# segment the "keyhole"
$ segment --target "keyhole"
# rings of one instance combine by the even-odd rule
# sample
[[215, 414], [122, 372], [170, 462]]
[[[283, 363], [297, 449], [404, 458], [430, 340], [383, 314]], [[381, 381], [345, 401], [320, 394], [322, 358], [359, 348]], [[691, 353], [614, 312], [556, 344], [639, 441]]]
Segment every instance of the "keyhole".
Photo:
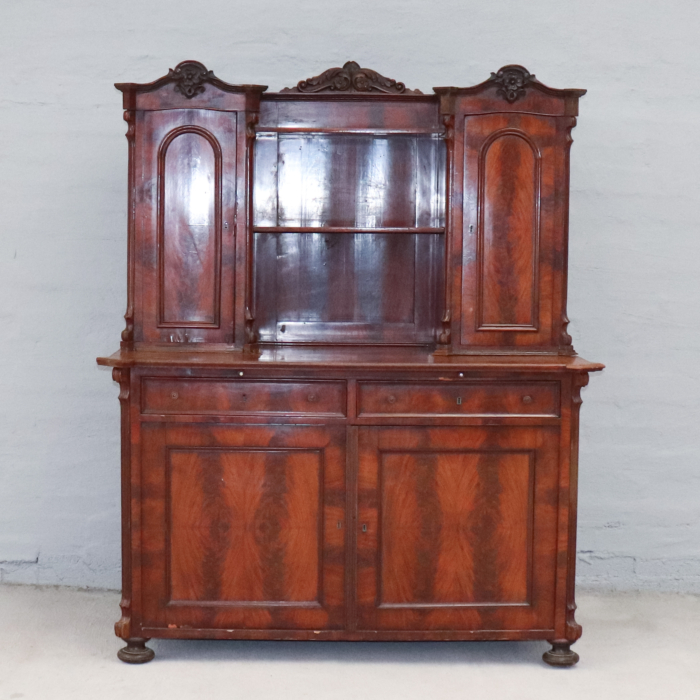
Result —
[[460, 397], [458, 397], [456, 402], [458, 406], [459, 405], [462, 405], [462, 398]]
[[342, 523], [341, 521], [337, 521], [337, 529], [342, 529]]
[[362, 532], [365, 533], [367, 532], [367, 524], [363, 524], [362, 527]]

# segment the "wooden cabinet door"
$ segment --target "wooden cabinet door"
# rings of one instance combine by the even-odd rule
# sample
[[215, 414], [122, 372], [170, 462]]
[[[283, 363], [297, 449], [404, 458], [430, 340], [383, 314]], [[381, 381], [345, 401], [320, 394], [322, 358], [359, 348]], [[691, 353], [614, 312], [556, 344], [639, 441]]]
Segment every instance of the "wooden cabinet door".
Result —
[[462, 234], [456, 245], [461, 242], [461, 279], [456, 281], [454, 292], [462, 306], [460, 335], [454, 339], [460, 348], [493, 347], [545, 348], [567, 343], [562, 335], [564, 282], [565, 278], [569, 131], [575, 120], [514, 113], [467, 115], [464, 124], [464, 189]]
[[358, 531], [357, 536], [358, 628], [386, 630], [553, 630], [554, 624], [555, 576], [557, 548], [557, 519], [559, 431], [557, 427], [467, 427], [451, 428], [412, 427], [408, 428], [365, 428], [360, 430]]
[[141, 427], [141, 585], [144, 634], [148, 635], [148, 628], [193, 629], [332, 629], [344, 626], [345, 479], [344, 428], [281, 426], [215, 426], [207, 424], [147, 423]]
[[151, 343], [213, 342], [232, 344], [234, 340], [234, 275], [237, 168], [239, 155], [237, 147], [238, 116], [236, 112], [196, 109], [147, 111], [139, 115], [135, 146], [136, 150], [134, 203], [137, 246], [135, 252], [136, 340]]

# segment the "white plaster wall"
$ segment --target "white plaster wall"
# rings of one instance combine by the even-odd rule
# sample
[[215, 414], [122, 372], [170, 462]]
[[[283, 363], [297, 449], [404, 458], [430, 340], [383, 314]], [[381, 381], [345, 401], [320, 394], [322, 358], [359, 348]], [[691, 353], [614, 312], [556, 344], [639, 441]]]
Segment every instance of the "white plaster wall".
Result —
[[200, 0], [196, 1], [1, 0], [0, 15], [0, 580], [119, 588], [119, 421], [117, 390], [107, 370], [97, 368], [93, 358], [116, 350], [125, 306], [126, 206], [126, 144], [120, 94], [111, 85], [118, 81], [151, 82], [183, 59], [199, 59], [226, 81], [268, 84], [273, 91], [351, 59], [427, 92], [434, 85], [473, 85], [506, 63], [521, 63], [554, 88], [586, 87], [572, 155], [570, 286], [570, 330], [580, 355], [609, 366], [583, 393], [578, 578], [588, 585], [700, 591], [700, 274], [700, 4], [695, 0], [533, 0], [525, 3], [512, 0], [343, 0]]

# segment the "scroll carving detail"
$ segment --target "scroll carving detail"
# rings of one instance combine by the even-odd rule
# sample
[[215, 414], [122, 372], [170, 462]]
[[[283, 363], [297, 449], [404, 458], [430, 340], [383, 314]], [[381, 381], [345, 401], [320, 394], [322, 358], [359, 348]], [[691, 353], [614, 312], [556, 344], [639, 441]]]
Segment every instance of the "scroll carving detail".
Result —
[[526, 87], [535, 80], [535, 75], [528, 72], [524, 67], [517, 65], [509, 65], [503, 67], [496, 73], [491, 74], [490, 81], [494, 83], [498, 86], [498, 94], [505, 98], [509, 103], [513, 103], [526, 95]]
[[358, 63], [351, 61], [345, 63], [342, 68], [337, 67], [329, 69], [317, 76], [299, 82], [295, 88], [286, 88], [280, 92], [316, 93], [327, 91], [332, 92], [361, 93], [406, 94], [422, 94], [419, 90], [408, 90], [404, 83], [385, 77], [373, 70], [360, 67]]
[[215, 77], [213, 71], [209, 70], [202, 64], [196, 61], [186, 61], [177, 65], [175, 69], [170, 69], [168, 73], [167, 77], [175, 82], [175, 91], [180, 93], [188, 99], [192, 99], [197, 95], [203, 93], [205, 89], [204, 83], [210, 81]]

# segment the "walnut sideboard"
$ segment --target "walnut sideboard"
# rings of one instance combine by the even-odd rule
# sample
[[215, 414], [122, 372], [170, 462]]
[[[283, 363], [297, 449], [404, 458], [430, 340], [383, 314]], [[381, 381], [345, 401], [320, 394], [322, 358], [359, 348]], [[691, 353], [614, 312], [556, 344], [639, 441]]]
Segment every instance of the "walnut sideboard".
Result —
[[573, 665], [579, 658], [570, 648], [582, 632], [574, 617], [577, 482], [580, 391], [602, 365], [582, 360], [573, 350], [566, 317], [569, 151], [580, 91], [549, 89], [521, 66], [506, 66], [474, 88], [443, 87], [428, 96], [351, 62], [275, 94], [263, 86], [227, 84], [198, 62], [186, 61], [152, 84], [122, 84], [129, 151], [128, 301], [121, 349], [98, 363], [112, 367], [121, 398], [123, 583], [122, 614], [115, 632], [127, 642], [118, 657], [133, 664], [152, 660], [149, 638], [320, 640], [549, 640], [543, 659], [553, 665]]

